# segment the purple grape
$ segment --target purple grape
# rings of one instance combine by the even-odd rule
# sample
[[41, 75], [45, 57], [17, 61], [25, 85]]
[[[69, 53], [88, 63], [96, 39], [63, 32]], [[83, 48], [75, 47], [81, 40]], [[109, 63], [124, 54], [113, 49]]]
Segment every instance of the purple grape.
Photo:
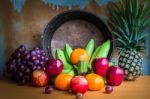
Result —
[[27, 64], [27, 61], [25, 60], [24, 59], [21, 63], [25, 65]]
[[36, 53], [39, 54], [40, 54], [40, 50], [36, 50]]
[[16, 61], [17, 65], [21, 63], [21, 58], [17, 58], [14, 63], [15, 63]]
[[41, 68], [44, 72], [46, 69], [45, 67], [41, 67]]
[[30, 59], [31, 55], [30, 54], [26, 54], [25, 59], [28, 60]]
[[33, 50], [40, 50], [38, 49], [40, 48], [37, 47], [33, 48]]
[[42, 56], [46, 56], [46, 53], [44, 52], [41, 53]]
[[24, 84], [30, 82], [31, 82], [31, 77], [30, 79], [31, 74], [33, 71], [38, 69], [41, 70], [45, 70], [43, 71], [47, 70], [45, 68], [45, 64], [46, 60], [48, 60], [47, 56], [46, 58], [46, 54], [43, 49], [42, 51], [40, 48], [36, 47], [31, 50], [27, 50], [25, 46], [23, 45], [22, 45], [18, 47], [11, 56], [10, 60], [8, 61], [6, 65], [7, 65], [7, 72], [11, 74], [11, 76], [16, 82], [20, 84]]
[[37, 66], [37, 69], [40, 70], [41, 70], [41, 66]]
[[33, 62], [37, 59], [35, 56], [31, 56], [30, 60]]
[[33, 71], [37, 69], [37, 67], [35, 66], [31, 66], [31, 70]]
[[41, 60], [45, 60], [45, 57], [43, 56], [40, 57]]
[[34, 51], [31, 51], [31, 55], [34, 56], [37, 54], [36, 51], [32, 50]]
[[22, 78], [23, 74], [22, 72], [18, 72], [17, 74], [20, 78], [21, 76]]
[[8, 64], [7, 67], [7, 72], [10, 73], [15, 72], [15, 66], [11, 64]]
[[27, 50], [22, 53], [23, 55], [24, 56], [28, 54], [30, 52]]
[[22, 52], [26, 50], [26, 47], [24, 45], [20, 45], [18, 49], [16, 50], [16, 54], [18, 52]]
[[34, 63], [29, 61], [27, 63], [28, 67], [30, 67], [34, 65]]
[[16, 58], [18, 58], [22, 55], [19, 53], [18, 53], [16, 54]]
[[41, 55], [39, 54], [37, 56], [39, 60], [41, 57]]
[[40, 61], [40, 65], [43, 66], [44, 66], [44, 62], [42, 61]]
[[28, 68], [26, 68], [25, 73], [26, 74], [30, 74], [31, 70]]
[[106, 93], [108, 93], [108, 94], [112, 92], [113, 91], [113, 87], [109, 85], [108, 84], [105, 88]]
[[24, 45], [20, 45], [19, 49], [23, 49], [21, 50], [24, 51], [26, 50], [26, 48]]
[[45, 59], [45, 61], [48, 61], [49, 60], [47, 56]]
[[19, 67], [19, 71], [24, 71], [25, 70], [25, 66], [24, 65], [20, 65]]
[[36, 60], [34, 61], [35, 65], [37, 65], [41, 62], [38, 60]]
[[77, 93], [76, 95], [76, 99], [83, 99], [83, 94], [81, 93]]
[[51, 86], [47, 86], [45, 89], [45, 93], [48, 94], [52, 93], [53, 89], [53, 87]]
[[20, 47], [17, 51], [21, 53], [21, 52], [25, 51], [24, 50], [23, 51]]
[[11, 64], [15, 66], [16, 65], [16, 61], [17, 60], [13, 59], [10, 61]]

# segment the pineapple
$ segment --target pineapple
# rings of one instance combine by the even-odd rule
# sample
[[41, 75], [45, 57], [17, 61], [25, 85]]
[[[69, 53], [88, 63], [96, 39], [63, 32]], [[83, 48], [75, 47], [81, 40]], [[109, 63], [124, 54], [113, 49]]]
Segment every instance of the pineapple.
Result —
[[116, 39], [116, 45], [119, 50], [120, 54], [118, 62], [118, 65], [124, 69], [125, 75], [125, 79], [128, 80], [133, 80], [143, 74], [142, 61], [143, 61], [142, 54], [144, 51], [146, 46], [145, 45], [147, 39], [149, 39], [150, 35], [144, 31], [150, 24], [150, 19], [149, 14], [150, 16], [150, 11], [147, 5], [143, 3], [138, 0], [121, 0], [119, 3], [119, 4], [112, 3], [109, 9], [110, 15], [110, 26], [111, 26], [113, 31], [112, 32], [114, 36]]

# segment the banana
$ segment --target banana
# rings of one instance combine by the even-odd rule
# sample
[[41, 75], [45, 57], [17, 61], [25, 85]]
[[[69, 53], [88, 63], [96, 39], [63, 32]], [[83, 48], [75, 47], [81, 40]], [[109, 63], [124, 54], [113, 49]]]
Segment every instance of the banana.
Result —
[[91, 65], [93, 60], [96, 58], [107, 57], [110, 49], [110, 40], [108, 40], [106, 41], [99, 46], [97, 47], [92, 56], [90, 60], [88, 65], [91, 70]]
[[66, 74], [71, 74], [69, 75], [75, 76], [75, 74], [74, 70], [72, 70], [68, 73]]
[[83, 74], [87, 73], [88, 69], [87, 65], [88, 67], [88, 62], [82, 61], [81, 60], [78, 64], [78, 67], [81, 74]]
[[73, 66], [67, 63], [68, 64], [64, 64], [64, 68], [62, 69], [70, 69], [68, 70], [73, 69]]
[[55, 54], [57, 59], [59, 59], [63, 62], [64, 66], [64, 69], [63, 67], [62, 73], [69, 73], [67, 72], [71, 71], [72, 68], [70, 64], [68, 64], [63, 51], [62, 50], [57, 48]]
[[95, 59], [97, 54], [101, 47], [100, 45], [99, 47], [97, 47], [92, 56], [88, 64], [89, 68], [91, 68], [92, 61]]
[[65, 57], [64, 53], [61, 49], [57, 48], [55, 54], [57, 59], [58, 59], [62, 60], [63, 64], [67, 64], [67, 61]]
[[91, 39], [87, 44], [85, 48], [85, 49], [88, 53], [91, 58], [91, 56], [94, 50], [94, 39]]
[[75, 75], [75, 73], [73, 69], [69, 70], [70, 69], [63, 69], [62, 73], [65, 74], [69, 74], [73, 76]]
[[69, 44], [65, 44], [64, 48], [64, 52], [66, 59], [68, 63], [72, 63], [70, 61], [70, 56], [72, 52], [72, 49], [70, 45]]
[[70, 72], [72, 69], [63, 69], [62, 72], [63, 73], [65, 74]]
[[107, 40], [107, 41], [103, 43], [101, 47], [96, 56], [97, 58], [106, 57], [107, 57], [110, 49], [110, 43], [111, 45], [110, 40]]

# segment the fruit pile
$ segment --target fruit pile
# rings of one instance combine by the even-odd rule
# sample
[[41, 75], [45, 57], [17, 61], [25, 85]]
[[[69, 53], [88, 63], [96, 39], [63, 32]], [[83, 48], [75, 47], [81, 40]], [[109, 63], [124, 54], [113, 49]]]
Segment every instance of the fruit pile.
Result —
[[27, 50], [27, 49], [24, 45], [20, 45], [22, 46], [19, 46], [11, 56], [11, 57], [7, 63], [6, 62], [7, 66], [7, 71], [10, 75], [11, 74], [12, 79], [14, 80], [21, 85], [24, 85], [26, 83], [30, 83], [31, 81], [31, 75], [34, 70], [41, 70], [45, 71], [46, 70], [45, 65], [45, 64], [48, 59], [48, 57], [47, 57], [45, 52], [41, 49], [37, 47], [32, 49], [33, 50]]
[[[66, 91], [67, 90], [71, 90], [76, 96], [81, 98], [86, 91], [88, 90], [95, 91], [103, 89], [105, 85], [107, 85], [105, 89], [106, 91], [106, 93], [111, 93], [113, 89], [112, 85], [113, 86], [119, 86], [122, 82], [124, 78], [124, 72], [120, 67], [110, 65], [112, 64], [107, 58], [110, 48], [110, 40], [108, 40], [103, 43], [94, 50], [94, 41], [92, 38], [87, 44], [85, 48], [86, 49], [80, 48], [76, 48], [73, 50], [69, 44], [65, 44], [64, 46], [64, 50], [57, 48], [56, 51], [55, 56], [56, 54], [56, 59], [49, 59], [46, 64], [45, 66], [46, 68], [46, 73], [48, 74], [49, 78], [53, 80], [54, 87], [60, 90]], [[45, 92], [47, 93], [51, 93], [53, 88], [52, 86], [48, 86], [45, 88]]]
[[7, 71], [11, 74], [12, 78], [20, 84], [22, 85], [26, 83], [32, 82], [32, 85], [38, 87], [47, 86], [45, 89], [45, 93], [51, 93], [53, 89], [53, 86], [57, 89], [65, 91], [69, 90], [76, 95], [77, 98], [83, 98], [83, 95], [87, 90], [96, 91], [103, 89], [105, 85], [107, 85], [105, 89], [107, 93], [111, 93], [113, 89], [112, 85], [113, 86], [117, 86], [121, 84], [124, 78], [124, 72], [120, 67], [116, 66], [112, 66], [112, 64], [107, 58], [110, 48], [110, 40], [108, 40], [104, 42], [94, 50], [94, 41], [92, 38], [87, 44], [85, 48], [76, 48], [73, 50], [69, 44], [65, 44], [64, 46], [64, 50], [57, 48], [55, 53], [56, 57], [57, 58], [48, 59], [45, 52], [42, 50], [38, 48], [34, 48], [31, 50], [27, 50], [25, 46], [20, 46], [12, 55], [10, 60], [8, 61], [7, 66]]

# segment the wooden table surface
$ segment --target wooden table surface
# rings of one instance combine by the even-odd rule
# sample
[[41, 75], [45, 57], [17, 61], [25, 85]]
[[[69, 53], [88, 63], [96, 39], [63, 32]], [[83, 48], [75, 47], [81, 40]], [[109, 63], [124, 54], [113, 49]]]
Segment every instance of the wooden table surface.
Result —
[[[85, 99], [150, 99], [150, 76], [142, 76], [135, 81], [125, 81], [120, 85], [122, 86], [114, 87], [114, 91], [110, 94], [106, 94], [104, 90], [104, 88], [100, 91], [89, 91], [85, 93], [84, 98]], [[44, 94], [44, 87], [42, 88], [38, 88], [30, 86], [19, 86], [15, 83], [11, 81], [5, 79], [1, 79], [0, 82], [0, 99], [75, 99], [75, 96], [72, 94], [68, 92], [56, 90], [53, 91], [52, 94]]]

